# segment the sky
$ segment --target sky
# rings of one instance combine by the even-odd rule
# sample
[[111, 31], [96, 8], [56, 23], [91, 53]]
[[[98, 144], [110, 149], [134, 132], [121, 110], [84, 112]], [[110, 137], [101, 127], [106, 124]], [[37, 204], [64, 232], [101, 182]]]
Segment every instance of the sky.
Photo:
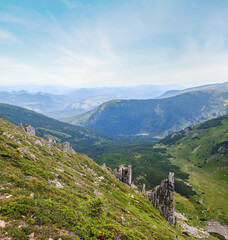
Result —
[[228, 0], [103, 0], [0, 0], [0, 85], [55, 85], [74, 88], [85, 87], [114, 86], [134, 86], [144, 84], [177, 84], [188, 87], [213, 83], [220, 83], [228, 81]]

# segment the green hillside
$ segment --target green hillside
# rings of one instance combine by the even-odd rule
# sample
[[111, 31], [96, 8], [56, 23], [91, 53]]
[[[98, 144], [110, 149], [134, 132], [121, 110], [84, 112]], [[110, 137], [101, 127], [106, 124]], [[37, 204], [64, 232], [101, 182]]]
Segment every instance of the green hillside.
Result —
[[173, 239], [174, 235], [179, 239], [187, 239], [188, 237], [179, 233], [179, 227], [173, 228], [166, 221], [142, 194], [138, 193], [132, 188], [118, 180], [108, 171], [99, 166], [86, 156], [76, 153], [62, 152], [56, 143], [51, 149], [45, 144], [41, 144], [41, 139], [28, 135], [22, 130], [7, 121], [0, 118], [0, 164], [1, 168], [0, 181], [0, 238], [21, 240], [28, 239], [79, 239], [87, 240], [92, 239], [135, 239]]
[[76, 126], [69, 124], [50, 118], [38, 113], [19, 107], [11, 105], [5, 104], [0, 104], [0, 116], [5, 119], [16, 125], [20, 123], [26, 124], [27, 123], [31, 124], [36, 130], [36, 135], [41, 137], [45, 137], [46, 135], [50, 134], [55, 137], [57, 141], [70, 141], [71, 145], [77, 152], [84, 153], [88, 153], [89, 149], [102, 143], [108, 142], [110, 140], [114, 138], [108, 134], [82, 127]]
[[70, 123], [104, 131], [105, 132], [124, 137], [140, 136], [143, 137], [155, 137], [160, 138], [172, 133], [180, 130], [188, 126], [196, 124], [228, 113], [228, 90], [208, 90], [204, 91], [191, 92], [183, 94], [170, 98], [146, 100], [117, 100], [104, 103], [94, 110], [76, 117], [65, 120]]
[[[224, 116], [219, 118], [208, 121], [196, 126], [192, 129], [188, 128], [183, 131], [173, 134], [161, 141], [161, 142], [157, 147], [161, 148], [161, 144], [165, 144], [167, 148], [167, 152], [172, 156], [170, 160], [172, 164], [179, 166], [182, 171], [190, 175], [188, 182], [193, 186], [198, 196], [199, 202], [203, 208], [201, 216], [202, 220], [214, 219], [224, 224], [228, 224], [228, 204], [227, 200], [228, 196], [228, 147], [227, 143], [228, 135], [228, 116]], [[186, 212], [186, 216], [188, 216], [190, 211], [189, 207], [183, 205], [183, 199], [179, 203], [179, 207], [177, 203], [177, 209]], [[196, 210], [195, 215], [198, 214]]]
[[210, 172], [211, 175], [219, 179], [222, 179], [228, 181], [228, 116], [224, 116], [219, 118], [204, 122], [196, 126], [192, 129], [191, 127], [181, 131], [173, 134], [162, 140], [161, 139], [161, 144], [165, 144], [169, 147], [171, 152], [176, 152], [175, 156], [178, 157], [184, 158], [195, 166], [201, 168], [205, 171]]
[[228, 116], [222, 116], [222, 117], [204, 122], [194, 127], [189, 127], [184, 130], [172, 134], [162, 140], [158, 143], [134, 144], [117, 149], [113, 149], [94, 158], [94, 160], [100, 164], [106, 163], [106, 165], [113, 168], [117, 167], [121, 164], [131, 164], [133, 167], [133, 180], [141, 189], [144, 182], [146, 185], [146, 189], [149, 189], [157, 184], [167, 173], [170, 169], [175, 172], [176, 179], [175, 183], [176, 199], [176, 210], [184, 215], [188, 219], [187, 223], [193, 226], [203, 227], [207, 225], [209, 221], [214, 221], [223, 225], [228, 223], [228, 204], [227, 200], [228, 196], [228, 147], [227, 143], [228, 135]]

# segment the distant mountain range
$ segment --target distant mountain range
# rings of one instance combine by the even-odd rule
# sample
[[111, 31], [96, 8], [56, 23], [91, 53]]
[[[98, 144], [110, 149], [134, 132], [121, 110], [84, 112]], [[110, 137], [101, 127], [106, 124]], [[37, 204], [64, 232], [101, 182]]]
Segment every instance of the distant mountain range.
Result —
[[169, 90], [176, 88], [181, 89], [182, 87], [175, 85], [140, 85], [142, 86], [130, 87], [109, 87], [87, 88], [83, 88], [79, 89], [67, 94], [58, 94], [58, 91], [56, 90], [57, 94], [53, 94], [42, 92], [37, 92], [33, 93], [25, 91], [0, 91], [0, 102], [3, 103], [10, 104], [18, 106], [41, 113], [54, 118], [68, 117], [83, 113], [92, 109], [93, 109], [104, 102], [115, 99], [142, 99], [155, 98]]
[[210, 89], [214, 90], [223, 89], [228, 89], [228, 82], [221, 84], [214, 84], [181, 90], [183, 87], [176, 85], [144, 85], [132, 87], [107, 87], [87, 88], [83, 88], [72, 91], [62, 91], [55, 86], [51, 86], [47, 88], [47, 93], [43, 87], [41, 92], [30, 92], [22, 90], [20, 91], [6, 91], [10, 88], [2, 87], [0, 89], [5, 90], [0, 92], [0, 102], [13, 105], [18, 106], [41, 113], [53, 118], [59, 119], [67, 117], [72, 117], [86, 112], [92, 110], [101, 104], [110, 100], [125, 99], [150, 99], [159, 98], [157, 99], [165, 98], [181, 94], [186, 92]]
[[171, 97], [179, 95], [185, 93], [194, 91], [211, 90], [223, 90], [228, 89], [228, 82], [224, 82], [224, 83], [213, 84], [200, 86], [197, 87], [189, 88], [181, 90], [172, 90], [168, 91], [157, 98], [159, 99]]
[[126, 137], [133, 136], [163, 137], [173, 132], [178, 131], [188, 126], [196, 124], [228, 113], [228, 90], [205, 90], [199, 91], [188, 92], [169, 98], [145, 100], [114, 100], [105, 103], [93, 110], [76, 117], [61, 119], [69, 123], [99, 130], [118, 136]]

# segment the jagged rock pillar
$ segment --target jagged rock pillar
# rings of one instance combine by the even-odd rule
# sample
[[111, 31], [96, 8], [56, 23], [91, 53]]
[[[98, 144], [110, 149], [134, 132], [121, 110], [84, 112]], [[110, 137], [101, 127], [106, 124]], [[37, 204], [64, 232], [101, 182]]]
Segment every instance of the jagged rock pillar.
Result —
[[176, 219], [174, 215], [174, 173], [170, 172], [169, 175], [168, 179], [166, 179], [162, 180], [161, 185], [155, 187], [154, 191], [149, 194], [149, 196], [148, 196], [153, 205], [158, 208], [160, 212], [161, 212], [171, 225], [175, 225], [176, 221]]
[[130, 164], [128, 167], [128, 173], [127, 171], [128, 179], [128, 185], [131, 185], [132, 181], [132, 167]]
[[130, 164], [128, 167], [124, 167], [122, 164], [119, 168], [119, 171], [117, 173], [119, 180], [129, 185], [131, 185], [132, 181], [132, 167]]

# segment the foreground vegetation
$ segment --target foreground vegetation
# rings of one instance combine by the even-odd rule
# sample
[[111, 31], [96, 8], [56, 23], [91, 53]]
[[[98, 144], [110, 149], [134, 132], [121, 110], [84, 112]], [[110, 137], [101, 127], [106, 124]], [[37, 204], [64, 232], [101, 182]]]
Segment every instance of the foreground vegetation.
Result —
[[173, 239], [174, 235], [181, 239], [188, 238], [179, 232], [179, 227], [173, 228], [166, 221], [142, 194], [138, 193], [131, 187], [119, 181], [108, 171], [100, 167], [85, 155], [65, 153], [59, 150], [57, 143], [53, 148], [40, 144], [40, 139], [26, 134], [22, 130], [6, 121], [0, 118], [0, 164], [1, 168], [0, 183], [0, 219], [6, 226], [0, 229], [0, 238], [9, 237], [13, 239], [26, 239], [34, 237], [38, 239], [100, 239]]

